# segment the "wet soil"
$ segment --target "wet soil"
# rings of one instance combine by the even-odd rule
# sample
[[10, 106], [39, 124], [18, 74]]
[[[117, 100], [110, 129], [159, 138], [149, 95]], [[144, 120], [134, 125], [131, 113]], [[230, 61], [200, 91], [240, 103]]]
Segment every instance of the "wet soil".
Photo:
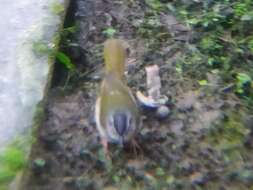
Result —
[[[251, 132], [252, 128], [252, 118], [245, 113], [238, 99], [232, 94], [223, 92], [219, 87], [219, 78], [214, 74], [208, 74], [210, 81], [213, 85], [202, 87], [189, 77], [180, 75], [176, 68], [176, 61], [187, 52], [186, 46], [193, 45], [191, 41], [193, 31], [179, 22], [171, 14], [164, 12], [154, 14], [149, 6], [142, 1], [135, 1], [77, 0], [72, 6], [72, 16], [78, 29], [62, 41], [62, 50], [69, 54], [79, 73], [75, 73], [67, 83], [64, 77], [55, 77], [46, 107], [46, 117], [42, 126], [39, 130], [38, 141], [33, 148], [32, 158], [29, 165], [29, 179], [26, 185], [25, 190], [49, 190], [118, 189], [215, 189], [219, 190], [248, 189], [252, 188], [253, 173]], [[129, 147], [123, 149], [114, 145], [110, 145], [112, 162], [105, 160], [94, 121], [94, 105], [99, 84], [103, 74], [102, 44], [107, 36], [102, 32], [111, 26], [117, 30], [115, 36], [126, 40], [129, 45], [129, 56], [127, 67], [127, 80], [134, 93], [138, 90], [145, 91], [145, 66], [153, 64], [159, 65], [162, 84], [161, 93], [169, 97], [168, 106], [170, 110], [170, 115], [164, 119], [157, 118], [155, 112], [151, 110], [142, 110], [143, 120], [143, 126], [136, 136], [140, 149], [136, 152]], [[144, 22], [152, 17], [156, 17], [160, 22], [157, 27], [150, 29]], [[57, 75], [65, 76], [66, 72], [58, 65], [56, 69]], [[66, 41], [71, 45], [65, 46]]]

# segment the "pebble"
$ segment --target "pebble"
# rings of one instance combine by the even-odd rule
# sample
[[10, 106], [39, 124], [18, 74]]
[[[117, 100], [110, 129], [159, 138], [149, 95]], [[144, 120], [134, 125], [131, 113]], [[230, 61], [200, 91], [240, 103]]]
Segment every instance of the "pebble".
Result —
[[64, 185], [68, 188], [75, 189], [75, 190], [79, 190], [86, 189], [93, 190], [97, 189], [97, 186], [95, 182], [91, 180], [88, 180], [84, 178], [73, 178], [69, 179], [65, 179], [64, 181]]
[[140, 170], [136, 170], [134, 176], [137, 181], [141, 181], [146, 179], [145, 176], [144, 172]]
[[253, 115], [249, 115], [243, 118], [243, 123], [245, 126], [246, 127], [251, 130], [253, 130]]
[[92, 160], [92, 154], [88, 151], [84, 149], [82, 149], [79, 154], [80, 158], [84, 160]]
[[46, 164], [47, 164], [45, 160], [41, 158], [37, 158], [33, 161], [32, 166], [33, 172], [38, 175], [40, 175], [44, 170], [45, 172]]
[[170, 111], [168, 107], [163, 105], [159, 107], [156, 111], [156, 117], [160, 119], [164, 119], [167, 118], [170, 113]]
[[194, 185], [204, 185], [207, 181], [205, 176], [201, 173], [197, 172], [197, 173], [192, 174], [190, 178], [191, 178], [191, 183]]
[[40, 138], [45, 145], [45, 147], [49, 150], [51, 150], [55, 148], [57, 143], [57, 135], [50, 135], [46, 134], [41, 136], [40, 137]]
[[105, 161], [99, 160], [97, 160], [95, 164], [95, 168], [98, 170], [102, 170], [100, 171], [106, 170], [106, 165]]

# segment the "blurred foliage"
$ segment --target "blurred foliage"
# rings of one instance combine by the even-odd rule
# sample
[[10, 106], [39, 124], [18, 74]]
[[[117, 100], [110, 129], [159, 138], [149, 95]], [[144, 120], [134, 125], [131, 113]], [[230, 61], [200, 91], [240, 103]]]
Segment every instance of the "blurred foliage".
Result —
[[110, 27], [106, 28], [102, 33], [105, 35], [107, 36], [105, 37], [112, 38], [113, 38], [117, 32], [117, 30], [112, 27]]
[[22, 136], [18, 137], [10, 144], [3, 150], [1, 150], [0, 157], [0, 190], [8, 189], [8, 184], [15, 178], [19, 171], [22, 171], [26, 166], [27, 161], [27, 157], [26, 152], [28, 152], [28, 148], [27, 144], [29, 143], [30, 145], [30, 138], [24, 137], [25, 136]]
[[73, 71], [75, 69], [75, 65], [72, 63], [70, 58], [64, 53], [59, 51], [56, 53], [56, 57], [59, 62], [65, 66], [68, 70]]
[[58, 2], [55, 2], [51, 4], [50, 7], [49, 6], [51, 12], [55, 14], [61, 14], [64, 10], [65, 9], [63, 4], [62, 4]]
[[[58, 61], [58, 63], [60, 63], [65, 66], [65, 68], [69, 70], [70, 71], [74, 71], [76, 67], [75, 66], [72, 62], [69, 56], [65, 53], [61, 51], [57, 50], [55, 44], [49, 44], [45, 42], [41, 41], [36, 41], [32, 43], [33, 49], [33, 50], [36, 56], [42, 56], [47, 55], [55, 57]], [[65, 28], [64, 27], [60, 33], [60, 35], [63, 42], [61, 43], [64, 44], [67, 46], [69, 45], [67, 41], [66, 43], [66, 36], [73, 34], [75, 31], [76, 33], [76, 25], [73, 26]]]
[[41, 41], [37, 41], [33, 43], [33, 50], [35, 54], [39, 56], [47, 54], [50, 54], [52, 51], [48, 44]]
[[177, 61], [176, 70], [180, 75], [187, 75], [193, 78], [196, 78], [200, 85], [206, 85], [204, 78], [206, 78], [205, 73], [215, 71], [222, 79], [223, 86], [233, 83], [236, 87], [233, 92], [246, 101], [246, 105], [253, 105], [253, 90], [252, 86], [253, 68], [253, 0], [197, 0], [191, 0], [187, 1], [183, 0], [172, 1], [160, 0], [145, 0], [145, 4], [150, 8], [145, 14], [144, 20], [138, 20], [134, 23], [137, 30], [137, 34], [149, 41], [149, 46], [152, 46], [155, 52], [161, 46], [161, 42], [167, 41], [173, 37], [168, 31], [166, 27], [160, 20], [160, 16], [169, 12], [178, 18], [179, 20], [192, 29], [192, 37], [188, 43], [186, 43], [184, 48], [185, 52]]
[[[194, 50], [187, 47], [188, 51], [183, 58], [179, 60], [183, 73], [186, 72], [199, 80], [203, 77], [203, 73], [210, 72], [214, 69], [218, 70], [218, 72], [223, 80], [223, 85], [234, 83], [236, 87], [234, 92], [247, 101], [247, 103], [253, 104], [253, 90], [252, 86], [253, 68], [253, 0], [216, 0], [202, 0], [198, 1], [190, 0], [188, 1], [180, 0], [162, 4], [183, 22], [193, 29], [193, 37], [189, 44], [195, 44], [197, 49]], [[192, 68], [192, 72], [188, 71]]]

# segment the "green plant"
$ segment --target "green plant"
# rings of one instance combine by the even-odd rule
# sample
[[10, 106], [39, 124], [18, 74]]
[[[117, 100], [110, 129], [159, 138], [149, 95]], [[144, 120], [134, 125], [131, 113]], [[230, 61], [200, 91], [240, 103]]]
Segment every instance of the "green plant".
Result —
[[252, 81], [251, 77], [245, 73], [237, 73], [236, 78], [236, 92], [240, 94], [243, 94], [245, 91], [245, 89], [248, 84], [250, 85]]
[[67, 33], [75, 33], [77, 29], [77, 27], [75, 24], [74, 26], [63, 28], [62, 32]]
[[52, 52], [52, 48], [50, 48], [48, 44], [44, 42], [40, 41], [37, 41], [33, 43], [33, 50], [35, 54], [40, 56], [45, 55], [47, 55], [51, 53]]
[[25, 156], [23, 151], [15, 147], [8, 147], [0, 157], [0, 163], [9, 167], [10, 169], [15, 171], [21, 169], [25, 166], [26, 161]]
[[156, 176], [162, 176], [166, 175], [166, 174], [163, 168], [159, 167], [157, 168], [156, 168], [155, 172]]
[[65, 9], [63, 4], [62, 4], [58, 2], [55, 2], [51, 4], [50, 7], [51, 12], [55, 14], [61, 14], [64, 10]]
[[238, 2], [233, 6], [234, 10], [236, 16], [239, 17], [243, 16], [247, 11], [248, 9], [248, 5], [246, 3]]
[[211, 35], [212, 36], [207, 36], [203, 38], [202, 39], [200, 42], [200, 48], [205, 51], [208, 52], [213, 53], [215, 51], [219, 51], [223, 46], [221, 45], [216, 37]]
[[116, 33], [117, 32], [116, 29], [113, 28], [113, 27], [109, 27], [105, 29], [102, 33], [104, 34], [109, 38], [115, 37], [114, 36]]
[[0, 185], [5, 184], [11, 181], [15, 177], [16, 173], [8, 168], [1, 167], [0, 170]]
[[3, 189], [7, 187], [10, 182], [14, 179], [18, 172], [22, 170], [26, 165], [26, 159], [25, 150], [20, 147], [25, 145], [23, 140], [17, 139], [16, 141], [5, 148], [5, 150], [0, 153], [0, 189]]
[[146, 4], [150, 6], [152, 9], [156, 10], [160, 10], [165, 7], [164, 6], [160, 1], [161, 0], [145, 0]]
[[248, 45], [249, 48], [251, 53], [253, 54], [253, 38], [249, 40]]
[[208, 81], [206, 80], [202, 80], [198, 81], [198, 82], [200, 86], [204, 86], [208, 84]]
[[69, 57], [70, 56], [68, 56], [64, 53], [59, 51], [56, 53], [56, 57], [58, 61], [62, 64], [68, 69], [72, 71], [75, 69], [75, 65], [74, 65]]

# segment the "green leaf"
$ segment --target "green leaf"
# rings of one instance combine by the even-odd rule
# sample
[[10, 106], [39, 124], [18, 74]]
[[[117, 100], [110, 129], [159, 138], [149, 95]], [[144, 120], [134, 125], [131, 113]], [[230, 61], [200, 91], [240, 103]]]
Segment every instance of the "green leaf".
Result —
[[175, 181], [175, 177], [172, 175], [171, 175], [167, 177], [166, 182], [166, 183], [170, 185], [174, 183]]
[[165, 175], [165, 173], [163, 169], [159, 167], [158, 169], [157, 167], [155, 172], [157, 176], [161, 176]]
[[0, 171], [0, 184], [4, 183], [8, 183], [12, 180], [13, 180], [15, 176], [15, 172], [14, 172], [7, 168], [2, 168], [1, 166]]
[[112, 178], [115, 183], [119, 183], [120, 181], [120, 177], [116, 175], [115, 174]]
[[207, 80], [202, 80], [198, 81], [199, 85], [203, 86], [207, 85], [208, 81], [207, 83]]
[[34, 42], [33, 45], [33, 50], [36, 54], [41, 55], [43, 55], [48, 54], [52, 52], [52, 49], [48, 46], [49, 45], [43, 42]]
[[22, 169], [25, 165], [26, 161], [25, 155], [23, 151], [13, 147], [10, 147], [6, 149], [0, 157], [0, 164], [3, 165], [7, 166], [11, 169], [15, 171]]
[[75, 24], [74, 26], [64, 28], [63, 31], [65, 32], [72, 33], [76, 32], [77, 28]]
[[61, 52], [57, 52], [56, 57], [59, 61], [61, 63], [68, 69], [70, 70], [74, 70], [75, 69], [75, 65], [72, 63], [70, 59], [65, 53]]
[[181, 65], [179, 64], [177, 64], [175, 69], [177, 73], [178, 72], [180, 74], [182, 74], [182, 70], [183, 72]]
[[4, 185], [0, 184], [0, 190], [9, 190], [9, 189], [8, 185]]
[[162, 7], [163, 9], [163, 7], [162, 3], [158, 0], [145, 0], [146, 4], [148, 4], [152, 9], [156, 10], [160, 10]]
[[241, 85], [245, 84], [246, 83], [251, 82], [251, 77], [248, 75], [244, 73], [238, 73], [236, 77], [237, 81], [238, 84]]
[[215, 60], [213, 59], [215, 58], [210, 57], [212, 58], [208, 58], [208, 65], [213, 66]]
[[103, 31], [103, 35], [104, 33], [107, 37], [111, 38], [115, 35], [116, 31], [114, 28], [110, 27], [109, 27]]
[[250, 76], [245, 73], [237, 73], [236, 78], [236, 87], [237, 85], [236, 91], [237, 93], [242, 94], [244, 93], [245, 88], [244, 88], [247, 83], [251, 83], [252, 80]]
[[63, 5], [62, 4], [58, 2], [54, 2], [50, 7], [51, 12], [55, 14], [61, 14], [64, 10], [65, 9]]

